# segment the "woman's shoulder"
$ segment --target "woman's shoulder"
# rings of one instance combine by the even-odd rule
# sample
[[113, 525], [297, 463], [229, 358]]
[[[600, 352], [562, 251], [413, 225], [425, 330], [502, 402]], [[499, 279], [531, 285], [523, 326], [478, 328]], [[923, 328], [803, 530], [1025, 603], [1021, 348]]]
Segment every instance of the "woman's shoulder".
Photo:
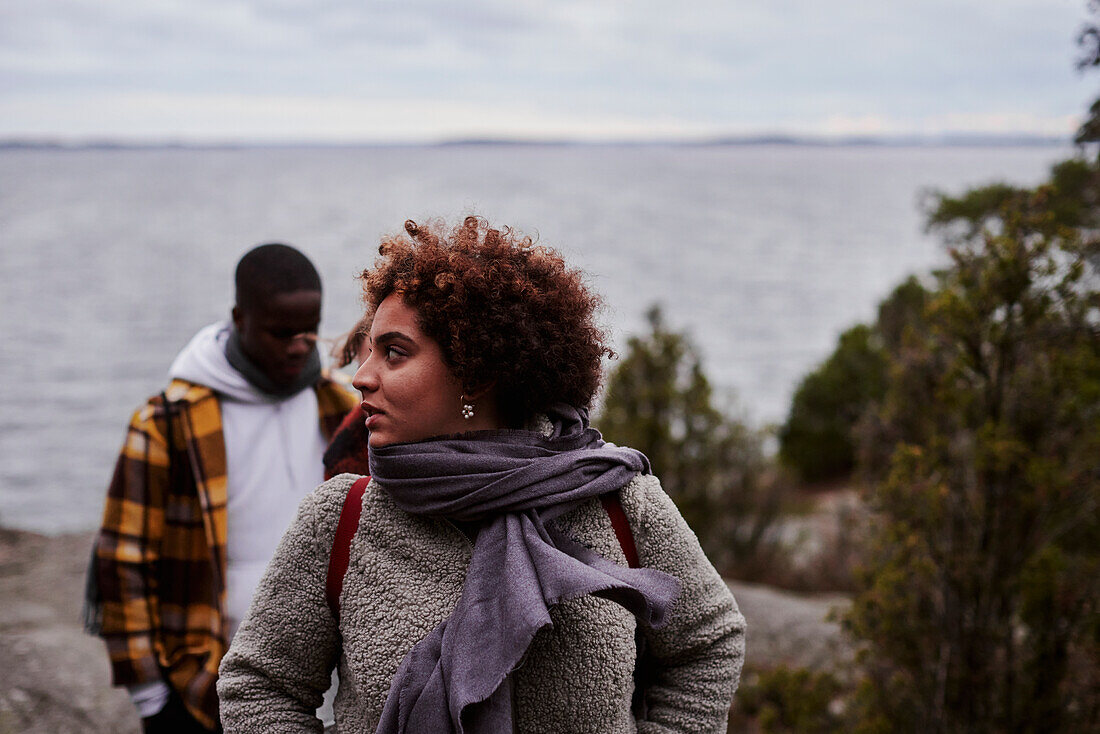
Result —
[[[626, 563], [625, 550], [614, 528], [609, 510], [598, 497], [593, 497], [552, 522], [562, 530], [604, 556], [621, 563]], [[620, 489], [614, 491], [625, 514], [633, 536], [637, 536], [639, 531], [652, 525], [655, 518], [668, 516], [670, 511], [678, 517], [678, 512], [661, 488], [659, 480], [651, 475], [638, 475]]]
[[685, 520], [671, 497], [664, 491], [658, 478], [653, 475], [639, 475], [620, 490], [619, 499], [630, 526], [640, 555], [645, 563], [647, 556], [652, 562], [656, 557], [694, 555], [698, 551], [699, 541]]
[[[321, 538], [331, 538], [335, 535], [336, 527], [344, 510], [344, 506], [353, 487], [363, 477], [355, 474], [345, 473], [334, 476], [322, 483], [302, 500], [300, 512], [310, 514], [315, 534]], [[373, 481], [366, 488], [364, 496], [374, 491]]]
[[335, 476], [325, 481], [313, 490], [311, 494], [307, 496], [307, 501], [311, 502], [318, 512], [325, 514], [334, 510], [339, 512], [342, 508], [348, 493], [356, 482], [363, 477], [349, 473], [343, 473]]
[[639, 525], [663, 518], [679, 517], [679, 512], [671, 498], [664, 491], [658, 477], [652, 474], [638, 474], [633, 479], [620, 489], [618, 495], [624, 511], [632, 525]]
[[[439, 523], [429, 518], [412, 515], [400, 509], [389, 495], [372, 479], [365, 487], [359, 500], [359, 520], [357, 534], [365, 527], [370, 529], [370, 535], [387, 537], [404, 536], [421, 527], [435, 528]], [[321, 484], [305, 500], [312, 503], [317, 535], [323, 538], [333, 538], [350, 492], [355, 484], [365, 477], [355, 474], [346, 473], [335, 476]]]

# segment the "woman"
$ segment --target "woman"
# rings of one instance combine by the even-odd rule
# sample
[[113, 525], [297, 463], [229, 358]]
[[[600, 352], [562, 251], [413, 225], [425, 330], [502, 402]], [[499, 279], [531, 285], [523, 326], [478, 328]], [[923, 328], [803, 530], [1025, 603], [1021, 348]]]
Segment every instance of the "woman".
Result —
[[[407, 235], [384, 238], [375, 268], [363, 274], [370, 348], [353, 380], [362, 395], [372, 480], [366, 488], [336, 614], [325, 604], [326, 577], [337, 524], [355, 476], [341, 474], [325, 483], [303, 502], [221, 667], [219, 689], [226, 733], [321, 731], [313, 713], [336, 665], [341, 681], [334, 708], [340, 732], [722, 732], [743, 659], [744, 622], [731, 595], [640, 453], [606, 444], [588, 424], [587, 410], [599, 385], [602, 358], [610, 352], [592, 318], [600, 302], [555, 252], [470, 216], [453, 231], [406, 222]], [[625, 514], [626, 536], [616, 535], [613, 507]], [[636, 552], [640, 568], [627, 567], [626, 552]]]

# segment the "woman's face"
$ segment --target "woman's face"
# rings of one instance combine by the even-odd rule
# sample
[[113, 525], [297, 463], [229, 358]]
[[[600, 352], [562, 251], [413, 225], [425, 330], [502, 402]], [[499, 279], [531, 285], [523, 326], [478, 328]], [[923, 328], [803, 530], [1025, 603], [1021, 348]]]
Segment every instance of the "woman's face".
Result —
[[396, 293], [384, 299], [378, 306], [370, 332], [360, 353], [361, 363], [352, 383], [360, 391], [371, 447], [416, 441], [435, 436], [462, 432], [473, 428], [462, 416], [462, 385], [445, 364], [439, 344], [423, 333], [417, 323], [417, 313]]

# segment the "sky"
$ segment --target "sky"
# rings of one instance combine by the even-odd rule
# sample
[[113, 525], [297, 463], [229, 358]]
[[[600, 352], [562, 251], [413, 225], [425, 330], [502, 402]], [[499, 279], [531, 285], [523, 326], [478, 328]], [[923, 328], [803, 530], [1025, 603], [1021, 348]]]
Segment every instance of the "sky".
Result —
[[1070, 135], [1100, 88], [1100, 71], [1082, 74], [1074, 68], [1076, 35], [1089, 17], [1083, 0], [664, 0], [0, 0], [0, 138], [65, 140], [112, 139], [151, 142], [425, 142], [470, 138], [601, 140], [698, 139], [727, 136], [788, 135], [821, 137], [974, 134]]

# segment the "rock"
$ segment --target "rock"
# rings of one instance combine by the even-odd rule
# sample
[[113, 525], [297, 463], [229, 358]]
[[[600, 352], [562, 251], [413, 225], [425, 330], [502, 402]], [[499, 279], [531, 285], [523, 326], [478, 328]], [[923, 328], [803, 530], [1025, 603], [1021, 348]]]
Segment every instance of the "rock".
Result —
[[126, 692], [109, 686], [109, 666], [102, 641], [82, 632], [80, 617], [84, 570], [91, 544], [91, 534], [51, 537], [2, 529], [0, 533], [0, 701], [0, 734], [137, 734], [141, 727]]
[[747, 643], [746, 666], [757, 669], [770, 668], [780, 665], [816, 668], [842, 666], [853, 659], [853, 650], [842, 635], [839, 623], [829, 619], [833, 611], [842, 612], [851, 604], [847, 597], [837, 594], [823, 594], [805, 595], [782, 591], [761, 585], [729, 581], [729, 585], [747, 622]]

